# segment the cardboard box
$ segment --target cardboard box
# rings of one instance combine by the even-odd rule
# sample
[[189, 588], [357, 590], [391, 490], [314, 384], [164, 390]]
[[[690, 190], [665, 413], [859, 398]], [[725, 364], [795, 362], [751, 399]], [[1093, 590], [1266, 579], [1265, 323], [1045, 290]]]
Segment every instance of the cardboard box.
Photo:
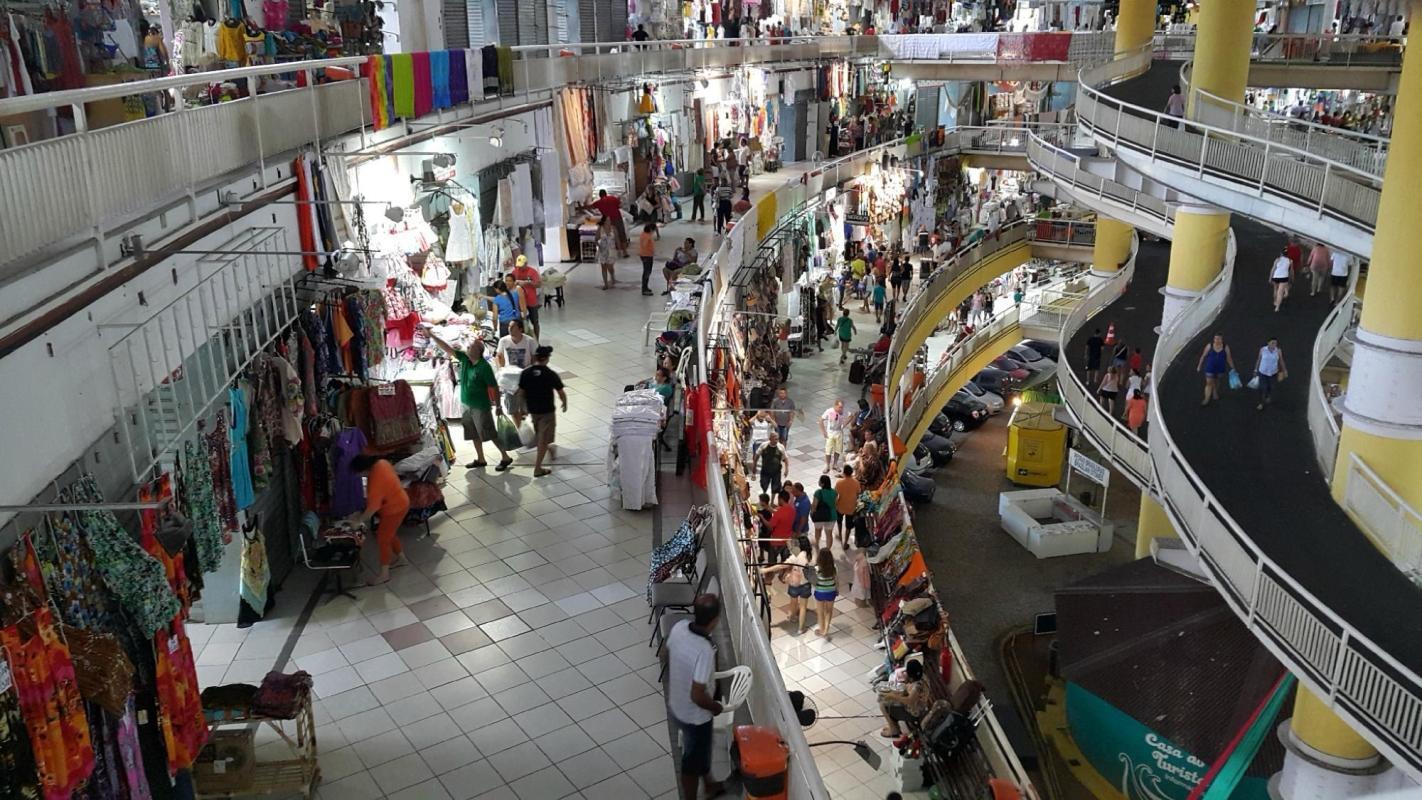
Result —
[[234, 792], [239, 792], [253, 785], [255, 759], [254, 730], [247, 728], [214, 731], [209, 741], [198, 755], [193, 767], [193, 775], [199, 794]]

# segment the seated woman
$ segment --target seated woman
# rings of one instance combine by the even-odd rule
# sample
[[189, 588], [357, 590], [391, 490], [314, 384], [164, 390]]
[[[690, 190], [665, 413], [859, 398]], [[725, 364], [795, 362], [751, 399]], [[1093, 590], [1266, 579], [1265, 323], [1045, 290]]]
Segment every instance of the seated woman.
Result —
[[650, 387], [654, 390], [662, 397], [665, 402], [670, 403], [674, 393], [675, 386], [668, 371], [663, 367], [658, 367], [655, 371], [655, 376]]
[[881, 731], [881, 737], [895, 739], [903, 735], [900, 726], [900, 720], [906, 718], [918, 719], [924, 714], [927, 698], [927, 685], [923, 678], [923, 667], [920, 661], [912, 660], [905, 664], [905, 689], [901, 691], [887, 691], [880, 693], [878, 700], [880, 710], [887, 724]]
[[663, 295], [669, 294], [681, 270], [688, 266], [697, 262], [699, 256], [694, 239], [687, 238], [681, 247], [677, 248], [672, 257], [666, 264], [664, 268], [664, 277], [666, 281], [667, 288]]

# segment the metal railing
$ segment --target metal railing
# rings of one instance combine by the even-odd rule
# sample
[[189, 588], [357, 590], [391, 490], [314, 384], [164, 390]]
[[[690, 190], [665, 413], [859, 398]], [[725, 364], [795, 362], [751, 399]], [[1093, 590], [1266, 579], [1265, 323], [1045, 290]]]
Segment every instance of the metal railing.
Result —
[[1382, 182], [1370, 173], [1286, 144], [1269, 141], [1194, 120], [1177, 118], [1111, 97], [1096, 87], [1142, 73], [1150, 66], [1150, 51], [1141, 48], [1102, 66], [1085, 68], [1080, 74], [1077, 113], [1082, 126], [1115, 150], [1132, 150], [1154, 162], [1164, 162], [1204, 177], [1227, 182], [1238, 191], [1261, 197], [1271, 195], [1314, 212], [1320, 218], [1334, 218], [1370, 237], [1375, 224]]
[[[1251, 61], [1259, 63], [1302, 63], [1333, 66], [1400, 66], [1404, 48], [1403, 38], [1365, 34], [1254, 34], [1251, 50]], [[1154, 56], [1163, 60], [1181, 60], [1193, 57], [1195, 33], [1158, 32], [1154, 36]]]
[[973, 377], [964, 368], [977, 356], [994, 349], [999, 354], [1021, 340], [1020, 309], [1014, 306], [995, 315], [988, 323], [957, 342], [944, 353], [922, 387], [916, 391], [910, 405], [899, 417], [894, 433], [904, 441], [905, 450], [911, 453], [921, 435], [922, 431], [915, 432], [921, 425], [926, 431], [928, 422], [939, 412], [941, 401], [935, 402], [938, 397], [965, 385]]
[[1334, 412], [1323, 383], [1321, 372], [1355, 322], [1356, 297], [1349, 295], [1334, 307], [1320, 328], [1313, 345], [1307, 418], [1314, 445], [1316, 457], [1325, 478], [1331, 482], [1335, 467], [1340, 431], [1339, 416]]
[[[1051, 177], [1054, 183], [1067, 187], [1075, 199], [1103, 214], [1119, 219], [1127, 219], [1126, 213], [1144, 215], [1147, 229], [1156, 234], [1168, 237], [1173, 224], [1174, 208], [1164, 200], [1154, 197], [1139, 190], [1093, 173], [1083, 165], [1082, 157], [1030, 132], [1026, 151], [1029, 162], [1038, 171]], [[1092, 198], [1113, 204], [1108, 207], [1092, 207]]]
[[1415, 583], [1422, 585], [1422, 516], [1354, 452], [1350, 452], [1348, 477], [1341, 504], [1372, 542], [1406, 575]]
[[1192, 61], [1181, 66], [1181, 85], [1192, 108], [1192, 118], [1219, 128], [1244, 134], [1255, 139], [1286, 145], [1330, 161], [1350, 166], [1378, 180], [1382, 178], [1390, 142], [1388, 138], [1350, 131], [1259, 109], [1224, 98], [1194, 86], [1191, 81]]
[[[1157, 403], [1150, 408], [1149, 450], [1159, 495], [1183, 541], [1199, 560], [1246, 626], [1338, 713], [1353, 721], [1392, 762], [1415, 774], [1422, 770], [1422, 678], [1349, 625], [1265, 555], [1232, 517], [1182, 455]], [[1160, 377], [1184, 347], [1217, 316], [1228, 296], [1236, 251], [1232, 232], [1223, 271], [1165, 330], [1158, 341], [1151, 395], [1160, 397]]]

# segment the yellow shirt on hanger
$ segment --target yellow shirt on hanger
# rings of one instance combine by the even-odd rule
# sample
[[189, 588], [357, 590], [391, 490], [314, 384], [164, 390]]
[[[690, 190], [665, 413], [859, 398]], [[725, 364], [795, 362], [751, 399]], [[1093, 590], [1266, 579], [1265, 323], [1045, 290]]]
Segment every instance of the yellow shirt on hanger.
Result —
[[216, 46], [216, 54], [219, 60], [231, 62], [241, 65], [246, 65], [246, 54], [244, 38], [244, 26], [240, 23], [232, 25], [225, 21], [217, 25]]

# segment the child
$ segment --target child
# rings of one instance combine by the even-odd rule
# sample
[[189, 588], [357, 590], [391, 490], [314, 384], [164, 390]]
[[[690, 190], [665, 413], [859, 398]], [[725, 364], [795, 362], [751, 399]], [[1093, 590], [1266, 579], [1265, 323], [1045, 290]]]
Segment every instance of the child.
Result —
[[837, 598], [837, 580], [836, 567], [832, 551], [828, 548], [823, 548], [818, 552], [813, 587], [813, 596], [817, 603], [817, 630], [822, 637], [828, 639], [834, 608], [834, 603]]
[[786, 584], [791, 603], [789, 614], [791, 619], [798, 619], [796, 631], [797, 635], [804, 633], [814, 575], [814, 570], [810, 563], [813, 550], [809, 538], [802, 536], [797, 539], [798, 551], [781, 564], [763, 568], [762, 573], [767, 576], [777, 573]]
[[1146, 422], [1148, 404], [1140, 389], [1135, 389], [1130, 392], [1126, 405], [1126, 418], [1127, 424], [1132, 433], [1139, 435], [1140, 429]]
[[885, 288], [882, 283], [876, 282], [872, 291], [872, 300], [874, 308], [876, 323], [882, 322], [886, 296]]

